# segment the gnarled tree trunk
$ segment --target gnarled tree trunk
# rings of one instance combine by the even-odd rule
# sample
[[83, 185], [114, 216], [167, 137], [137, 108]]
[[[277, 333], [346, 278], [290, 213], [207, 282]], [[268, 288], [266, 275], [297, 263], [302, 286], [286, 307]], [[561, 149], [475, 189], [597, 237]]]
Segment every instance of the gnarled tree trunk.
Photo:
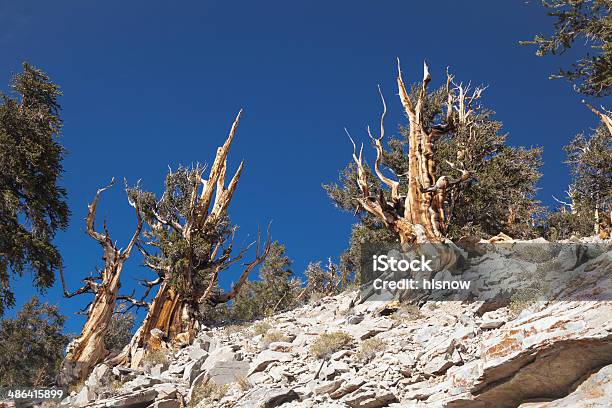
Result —
[[351, 138], [354, 148], [353, 157], [358, 169], [358, 185], [362, 195], [356, 198], [361, 207], [382, 221], [384, 225], [393, 230], [399, 235], [401, 243], [418, 242], [439, 242], [443, 240], [448, 221], [445, 212], [445, 195], [450, 189], [459, 187], [460, 183], [470, 178], [468, 170], [456, 168], [454, 163], [447, 163], [460, 174], [456, 177], [446, 176], [437, 177], [437, 164], [434, 158], [434, 144], [441, 137], [456, 130], [459, 125], [469, 125], [473, 104], [480, 96], [482, 89], [478, 88], [469, 96], [468, 89], [460, 85], [453, 87], [453, 77], [447, 73], [447, 109], [445, 122], [427, 128], [424, 112], [427, 93], [427, 88], [431, 78], [425, 63], [423, 81], [414, 102], [410, 98], [403, 81], [398, 60], [398, 72], [397, 83], [401, 102], [409, 121], [408, 146], [408, 190], [406, 196], [399, 196], [399, 182], [385, 176], [381, 169], [383, 154], [384, 120], [386, 113], [386, 105], [381, 93], [383, 108], [380, 124], [380, 137], [374, 137], [368, 127], [368, 132], [374, 144], [377, 154], [374, 169], [377, 176], [390, 190], [389, 201], [382, 191], [372, 194], [368, 185], [362, 157], [363, 144], [358, 155], [355, 143]]
[[110, 321], [115, 309], [123, 266], [129, 256], [142, 228], [143, 222], [137, 207], [138, 225], [134, 234], [125, 250], [121, 250], [113, 243], [108, 232], [105, 227], [103, 234], [95, 231], [94, 224], [96, 209], [100, 194], [111, 186], [113, 182], [108, 186], [98, 190], [92, 202], [88, 207], [88, 214], [86, 218], [87, 234], [100, 243], [104, 252], [103, 258], [105, 262], [104, 268], [98, 276], [85, 278], [85, 285], [74, 292], [69, 293], [66, 287], [63, 271], [59, 270], [65, 296], [69, 298], [81, 294], [89, 293], [94, 295], [94, 299], [87, 308], [87, 319], [80, 335], [70, 343], [58, 377], [58, 384], [63, 385], [72, 384], [87, 377], [95, 365], [107, 357], [108, 352], [105, 347], [104, 338]]
[[[193, 250], [204, 237], [203, 232], [215, 225], [225, 216], [243, 168], [242, 162], [226, 187], [225, 182], [228, 153], [242, 113], [239, 113], [234, 122], [225, 143], [217, 149], [216, 157], [211, 167], [208, 180], [204, 180], [199, 173], [189, 192], [188, 209], [179, 222], [173, 217], [166, 218], [155, 209], [151, 210], [151, 221], [146, 221], [150, 224], [152, 232], [165, 230], [181, 237], [181, 242], [190, 250], [186, 251], [184, 266], [170, 265], [166, 262], [168, 258], [151, 256], [141, 247], [146, 257], [158, 261], [145, 263], [158, 274], [159, 279], [145, 283], [149, 290], [154, 286], [158, 286], [158, 291], [148, 307], [147, 316], [129, 344], [120, 355], [108, 362], [115, 364], [137, 366], [143, 349], [159, 347], [160, 340], [170, 346], [190, 343], [194, 339], [198, 326], [197, 320], [200, 307], [204, 303], [212, 305], [228, 302], [236, 296], [252, 270], [264, 260], [270, 250], [270, 235], [261, 249], [261, 235], [257, 240], [255, 259], [246, 264], [238, 280], [227, 293], [218, 289], [218, 274], [243, 257], [252, 244], [245, 248], [235, 257], [231, 258], [232, 242], [227, 247], [224, 240], [210, 243], [209, 252], [205, 254]], [[177, 290], [170, 281], [171, 274], [180, 274], [182, 279], [186, 283], [187, 293]], [[196, 264], [201, 268], [203, 264], [211, 271], [206, 282], [196, 281]]]

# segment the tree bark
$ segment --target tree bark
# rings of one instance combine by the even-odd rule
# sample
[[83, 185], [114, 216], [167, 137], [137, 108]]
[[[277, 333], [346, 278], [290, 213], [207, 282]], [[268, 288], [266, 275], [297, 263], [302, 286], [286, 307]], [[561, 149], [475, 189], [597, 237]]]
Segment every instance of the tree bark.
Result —
[[110, 321], [115, 310], [115, 306], [120, 285], [120, 278], [124, 263], [128, 258], [135, 243], [141, 231], [143, 222], [138, 209], [135, 204], [138, 223], [136, 230], [125, 250], [117, 248], [105, 227], [103, 234], [95, 231], [94, 224], [96, 209], [100, 194], [111, 186], [113, 182], [108, 186], [98, 190], [92, 202], [88, 207], [88, 214], [86, 220], [87, 234], [99, 242], [103, 249], [105, 265], [99, 276], [84, 279], [85, 285], [76, 291], [71, 293], [67, 291], [63, 272], [60, 268], [60, 275], [65, 297], [69, 298], [81, 294], [89, 293], [95, 296], [87, 310], [87, 319], [79, 336], [70, 343], [67, 349], [67, 353], [61, 365], [58, 383], [64, 386], [75, 383], [86, 378], [96, 364], [102, 361], [109, 354], [105, 346], [104, 339]]
[[[224, 217], [243, 169], [242, 162], [226, 187], [225, 182], [227, 167], [227, 157], [241, 116], [239, 112], [223, 145], [219, 147], [209, 173], [207, 181], [199, 175], [189, 194], [190, 199], [188, 215], [182, 223], [168, 220], [153, 210], [153, 219], [150, 223], [152, 231], [165, 229], [181, 236], [183, 241], [190, 250], [186, 256], [188, 261], [183, 269], [179, 270], [162, 262], [158, 265], [152, 264], [148, 265], [159, 275], [159, 285], [157, 293], [148, 307], [147, 316], [129, 344], [120, 355], [108, 361], [112, 364], [138, 366], [142, 350], [158, 347], [158, 337], [169, 346], [189, 344], [194, 338], [198, 328], [198, 317], [200, 306], [205, 303], [214, 305], [227, 302], [234, 298], [247, 279], [250, 272], [265, 259], [269, 251], [271, 242], [269, 232], [265, 244], [261, 248], [261, 235], [258, 236], [254, 260], [246, 264], [238, 280], [227, 293], [218, 290], [218, 274], [240, 259], [254, 243], [245, 248], [235, 257], [231, 258], [232, 242], [228, 245], [224, 242], [211, 242], [210, 253], [194, 255], [192, 243], [203, 240], [202, 233]], [[193, 282], [195, 274], [193, 265], [206, 264], [211, 271], [210, 282]], [[170, 275], [179, 273], [183, 277], [188, 289], [186, 293], [179, 292], [170, 283]]]
[[451, 168], [461, 173], [459, 177], [443, 176], [437, 177], [438, 164], [434, 158], [434, 143], [442, 136], [456, 130], [459, 125], [469, 126], [474, 112], [473, 103], [479, 99], [482, 89], [477, 87], [470, 96], [468, 86], [454, 85], [452, 76], [447, 73], [447, 108], [445, 122], [429, 127], [424, 120], [424, 111], [427, 94], [427, 88], [431, 78], [425, 63], [423, 80], [414, 103], [410, 97], [404, 84], [398, 60], [398, 72], [397, 83], [401, 102], [409, 121], [409, 131], [407, 137], [408, 149], [407, 196], [401, 197], [398, 192], [399, 182], [384, 176], [380, 167], [383, 154], [384, 120], [386, 113], [386, 105], [381, 93], [383, 108], [380, 124], [380, 136], [376, 138], [368, 131], [377, 152], [375, 171], [382, 183], [390, 189], [389, 200], [381, 191], [371, 194], [362, 160], [363, 144], [358, 155], [355, 143], [351, 137], [353, 148], [353, 159], [357, 165], [358, 173], [357, 182], [362, 195], [356, 199], [362, 208], [379, 219], [383, 224], [397, 233], [401, 243], [422, 242], [439, 242], [443, 240], [447, 225], [445, 206], [446, 193], [471, 177], [467, 170], [456, 168], [454, 163], [447, 162]]

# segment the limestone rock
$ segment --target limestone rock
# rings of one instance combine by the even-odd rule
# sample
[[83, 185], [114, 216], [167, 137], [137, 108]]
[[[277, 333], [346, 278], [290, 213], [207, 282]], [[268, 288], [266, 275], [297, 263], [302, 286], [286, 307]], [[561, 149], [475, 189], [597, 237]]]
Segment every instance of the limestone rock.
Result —
[[251, 363], [251, 367], [248, 374], [249, 376], [254, 373], [264, 370], [264, 369], [273, 362], [281, 361], [279, 362], [287, 362], [291, 361], [291, 355], [287, 353], [280, 352], [268, 350], [265, 350], [257, 356], [257, 358]]
[[[221, 327], [202, 330], [191, 344], [168, 354], [168, 364], [155, 365], [146, 372], [138, 367], [144, 351], [136, 350], [130, 368], [97, 365], [82, 389], [62, 402], [61, 407], [92, 407], [173, 408], [191, 403], [192, 390], [204, 381], [228, 386], [226, 395], [212, 403], [203, 400], [198, 407], [369, 408], [387, 407], [394, 408], [568, 408], [607, 407], [612, 390], [612, 302], [603, 300], [612, 298], [612, 252], [608, 249], [586, 247], [581, 243], [563, 245], [535, 242], [530, 248], [517, 241], [490, 249], [486, 242], [475, 243], [468, 256], [478, 258], [473, 269], [439, 272], [452, 279], [460, 277], [473, 281], [476, 301], [427, 298], [419, 300], [419, 317], [396, 315], [400, 305], [382, 297], [358, 301], [359, 292], [343, 293], [266, 318], [271, 328], [287, 335], [289, 341], [271, 343], [263, 351], [248, 328], [228, 335]], [[540, 279], [542, 271], [547, 272], [540, 282], [550, 288], [547, 299], [529, 304], [518, 316], [508, 309], [508, 294], [498, 289], [522, 285], [532, 279]], [[336, 351], [325, 361], [315, 359], [309, 351], [310, 346], [323, 332], [345, 331], [354, 338], [350, 348]], [[370, 359], [357, 358], [365, 348], [369, 347]], [[580, 301], [589, 296], [598, 301]], [[108, 386], [121, 382], [120, 389]]]
[[385, 407], [394, 402], [398, 402], [397, 398], [394, 394], [387, 390], [373, 389], [369, 389], [362, 392], [358, 392], [343, 400], [350, 408], [380, 408]]
[[280, 388], [261, 388], [254, 390], [246, 396], [248, 399], [240, 401], [234, 408], [251, 408], [255, 407], [268, 408], [274, 408], [282, 405], [283, 404], [298, 400], [299, 396], [294, 390], [282, 387]]
[[230, 384], [236, 382], [236, 379], [242, 377], [246, 377], [249, 370], [249, 363], [246, 361], [237, 361], [217, 361], [207, 372], [207, 376], [218, 385]]
[[449, 368], [453, 365], [453, 362], [449, 360], [443, 355], [438, 355], [426, 364], [423, 370], [426, 374], [431, 375], [438, 375], [443, 373]]
[[148, 408], [180, 408], [181, 406], [180, 402], [178, 400], [172, 399], [162, 399], [164, 400], [159, 400], [148, 406]]
[[529, 403], [521, 404], [518, 408], [568, 408], [579, 407], [602, 408], [610, 407], [612, 400], [612, 365], [609, 365], [592, 374], [573, 391], [569, 395], [551, 402], [539, 403]]

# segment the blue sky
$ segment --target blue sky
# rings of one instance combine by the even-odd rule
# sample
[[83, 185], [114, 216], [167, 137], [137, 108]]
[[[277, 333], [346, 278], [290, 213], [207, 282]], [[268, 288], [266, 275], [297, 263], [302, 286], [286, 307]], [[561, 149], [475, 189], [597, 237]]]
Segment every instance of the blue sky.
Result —
[[[569, 180], [562, 149], [575, 133], [597, 126], [596, 118], [579, 103], [581, 99], [566, 81], [548, 81], [548, 74], [576, 56], [571, 52], [561, 58], [536, 58], [532, 48], [519, 46], [518, 41], [552, 29], [552, 21], [537, 2], [507, 1], [311, 1], [307, 2], [187, 1], [113, 1], [3, 2], [0, 6], [0, 82], [4, 90], [11, 74], [19, 71], [22, 60], [41, 67], [62, 87], [64, 129], [61, 140], [67, 149], [63, 185], [67, 188], [72, 215], [69, 229], [59, 234], [56, 241], [64, 258], [69, 285], [76, 289], [80, 279], [100, 264], [101, 250], [84, 232], [85, 209], [96, 189], [114, 177], [134, 182], [140, 178], [144, 187], [159, 192], [168, 166], [212, 161], [216, 147], [223, 141], [238, 109], [245, 110], [230, 156], [232, 170], [244, 158], [247, 164], [229, 211], [233, 220], [241, 226], [239, 238], [246, 242], [255, 236], [258, 226], [273, 220], [272, 237], [284, 243], [298, 273], [311, 261], [337, 256], [346, 246], [353, 217], [334, 209], [320, 185], [334, 180], [350, 158], [351, 148], [343, 130], [346, 125], [357, 138], [366, 141], [365, 125], [377, 123], [380, 107], [376, 85], [380, 84], [389, 104], [388, 133], [394, 133], [403, 119], [395, 85], [395, 58], [401, 58], [405, 82], [416, 82], [422, 75], [422, 60], [427, 59], [435, 86], [443, 83], [447, 64], [459, 80], [488, 85], [482, 101], [497, 112], [513, 145], [544, 146], [544, 164], [540, 198], [550, 204], [552, 195], [562, 195]], [[119, 185], [101, 197], [97, 220], [107, 219], [113, 239], [125, 245], [134, 228], [133, 214]], [[83, 319], [72, 313], [87, 304], [87, 297], [63, 299], [58, 285], [47, 292], [46, 300], [59, 304], [68, 318], [67, 331], [78, 332]], [[124, 289], [129, 290], [137, 278], [150, 276], [135, 256], [124, 266]], [[33, 294], [29, 275], [15, 282], [19, 306]], [[238, 275], [239, 270], [228, 271], [225, 283]], [[372, 159], [373, 152], [366, 149], [366, 157]]]

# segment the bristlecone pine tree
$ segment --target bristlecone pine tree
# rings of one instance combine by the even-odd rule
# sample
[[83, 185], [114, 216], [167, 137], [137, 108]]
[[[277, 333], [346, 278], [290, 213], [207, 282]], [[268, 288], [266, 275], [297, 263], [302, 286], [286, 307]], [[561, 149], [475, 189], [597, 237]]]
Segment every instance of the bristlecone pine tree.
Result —
[[549, 223], [555, 238], [566, 238], [572, 235], [588, 236], [594, 234], [604, 239], [612, 236], [612, 117], [608, 111], [600, 111], [591, 105], [586, 105], [601, 119], [602, 123], [588, 139], [582, 134], [577, 135], [565, 148], [567, 155], [567, 162], [571, 167], [572, 181], [568, 191], [570, 203], [560, 202], [569, 208], [569, 212], [564, 207], [552, 215]]
[[33, 297], [12, 319], [8, 318], [0, 321], [0, 387], [52, 387], [55, 383], [55, 379], [68, 339], [63, 333], [65, 317], [60, 314], [57, 306], [41, 303], [37, 297]]
[[307, 266], [304, 274], [306, 281], [305, 287], [301, 291], [298, 297], [299, 301], [310, 301], [317, 300], [323, 297], [337, 294], [346, 288], [348, 277], [342, 274], [339, 267], [329, 258], [325, 267], [322, 266], [320, 261], [314, 262], [310, 262]]
[[276, 241], [271, 244], [270, 251], [266, 259], [259, 267], [259, 280], [247, 282], [236, 297], [231, 308], [231, 318], [236, 321], [251, 321], [255, 319], [265, 317], [278, 312], [284, 311], [296, 306], [297, 298], [301, 286], [299, 281], [294, 278], [291, 266], [292, 261], [285, 254], [285, 246]]
[[[145, 264], [156, 273], [157, 279], [142, 282], [146, 288], [144, 296], [139, 300], [132, 299], [134, 304], [143, 305], [151, 289], [157, 287], [157, 292], [147, 308], [147, 315], [128, 346], [111, 363], [138, 365], [142, 350], [161, 347], [165, 344], [186, 344], [192, 341], [197, 331], [200, 311], [203, 305], [209, 307], [225, 303], [235, 298], [252, 270], [265, 259], [270, 249], [270, 235], [263, 244], [259, 233], [257, 241], [248, 246], [232, 257], [233, 239], [236, 228], [230, 225], [227, 215], [228, 206], [237, 186], [243, 167], [242, 162], [229, 182], [225, 184], [228, 154], [241, 116], [241, 111], [235, 119], [225, 143], [218, 149], [207, 180], [202, 178], [204, 168], [199, 165], [191, 169], [182, 167], [167, 175], [164, 195], [159, 199], [152, 193], [137, 188], [130, 190], [131, 200], [137, 203], [149, 228], [143, 233], [145, 240], [139, 247], [145, 256]], [[255, 259], [245, 265], [244, 270], [228, 292], [221, 290], [218, 284], [219, 274], [243, 258], [252, 245], [256, 245]]]
[[10, 276], [21, 276], [25, 272], [32, 272], [33, 286], [43, 291], [53, 285], [56, 271], [61, 266], [61, 256], [52, 241], [57, 230], [67, 227], [69, 211], [66, 202], [66, 192], [58, 183], [63, 172], [62, 165], [64, 150], [58, 139], [62, 125], [58, 100], [61, 94], [59, 86], [51, 82], [48, 76], [39, 69], [24, 63], [23, 72], [14, 76], [10, 87], [16, 97], [0, 94], [0, 196], [0, 297], [0, 317], [6, 308], [14, 305], [14, 295], [9, 284]]
[[86, 226], [87, 234], [101, 245], [103, 252], [104, 268], [95, 276], [90, 276], [83, 279], [84, 285], [80, 288], [73, 292], [69, 292], [66, 287], [63, 271], [60, 267], [60, 275], [65, 297], [69, 298], [83, 294], [93, 294], [93, 299], [86, 309], [87, 319], [79, 336], [72, 340], [69, 346], [58, 377], [58, 384], [63, 385], [69, 385], [84, 379], [94, 367], [108, 356], [108, 352], [105, 342], [105, 338], [112, 319], [119, 293], [121, 275], [124, 263], [128, 259], [142, 229], [143, 221], [136, 202], [129, 203], [136, 208], [137, 224], [136, 230], [126, 248], [122, 250], [113, 242], [105, 224], [103, 232], [95, 231], [94, 224], [96, 211], [100, 194], [112, 186], [114, 179], [110, 185], [97, 191], [92, 202], [88, 207], [88, 213], [86, 219]]
[[[358, 262], [357, 246], [365, 240], [369, 242], [439, 242], [449, 237], [456, 238], [465, 234], [492, 235], [504, 231], [512, 235], [524, 235], [531, 229], [534, 214], [541, 210], [534, 198], [539, 172], [541, 149], [511, 148], [505, 145], [505, 135], [499, 135], [502, 124], [491, 119], [492, 113], [478, 105], [483, 88], [469, 90], [469, 86], [457, 85], [452, 75], [447, 73], [446, 87], [428, 93], [428, 87], [431, 79], [425, 63], [422, 83], [408, 92], [398, 66], [397, 83], [401, 102], [409, 121], [409, 127], [403, 130], [405, 140], [394, 139], [389, 143], [392, 151], [386, 151], [383, 146], [386, 106], [383, 98], [383, 112], [380, 123], [380, 134], [377, 138], [368, 132], [376, 150], [373, 173], [364, 162], [361, 148], [358, 154], [354, 141], [353, 164], [343, 171], [339, 185], [324, 186], [332, 199], [341, 208], [356, 212], [362, 223], [354, 228], [350, 252], [343, 256], [343, 269], [347, 264]], [[383, 164], [400, 178], [396, 179], [384, 175]]]
[[121, 351], [130, 341], [133, 335], [133, 331], [136, 315], [128, 310], [125, 303], [121, 303], [116, 306], [115, 311], [110, 321], [104, 338], [105, 346], [111, 353], [114, 351]]

